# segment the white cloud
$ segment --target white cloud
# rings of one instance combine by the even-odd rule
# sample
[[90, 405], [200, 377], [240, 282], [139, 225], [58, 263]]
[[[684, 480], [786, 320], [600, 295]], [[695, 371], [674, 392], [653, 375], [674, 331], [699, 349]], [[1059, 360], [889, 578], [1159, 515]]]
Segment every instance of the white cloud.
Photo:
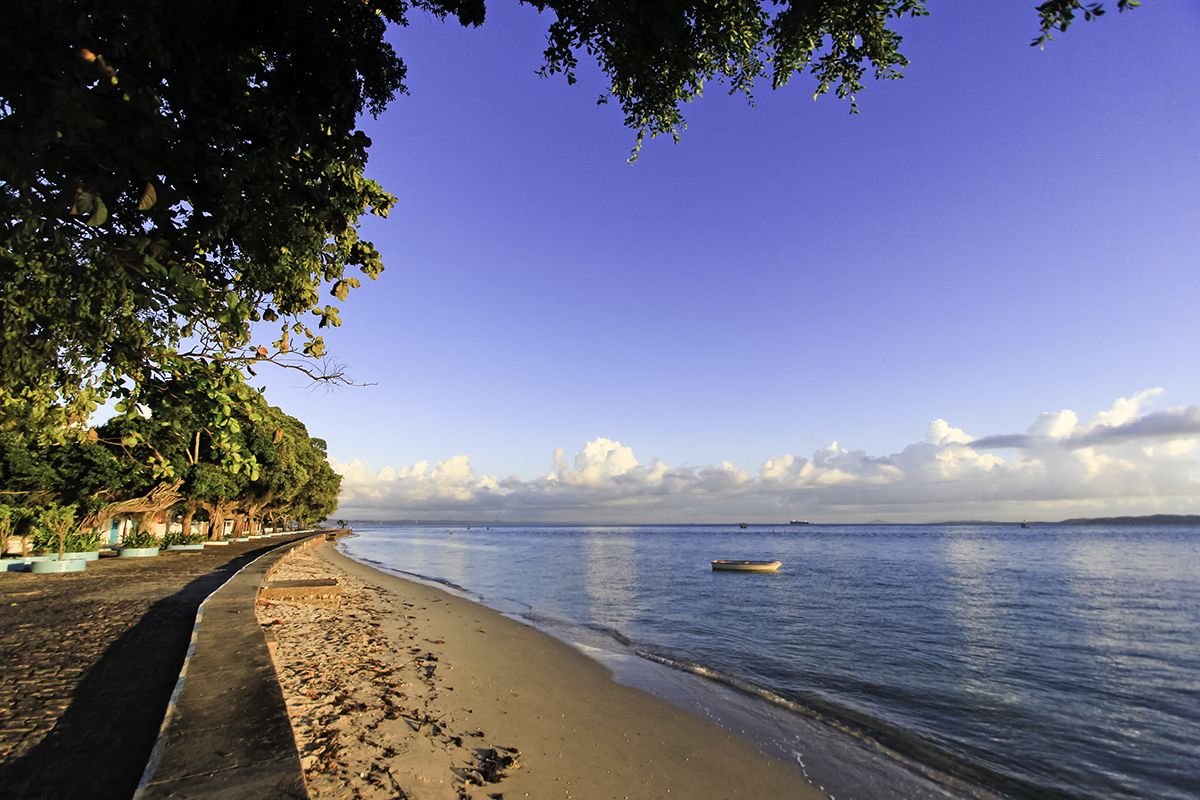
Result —
[[926, 440], [929, 444], [939, 445], [955, 443], [964, 444], [970, 441], [971, 437], [963, 430], [950, 425], [946, 420], [939, 418], [931, 422], [928, 426]]
[[503, 495], [505, 491], [492, 476], [476, 476], [469, 462], [469, 456], [458, 455], [441, 462], [431, 470], [427, 461], [419, 461], [411, 466], [398, 469], [387, 467], [375, 472], [361, 461], [356, 459], [348, 463], [333, 461], [333, 468], [342, 475], [341, 507], [392, 508], [424, 507], [433, 504], [472, 504], [488, 494]]
[[1077, 429], [1079, 422], [1077, 414], [1069, 409], [1056, 412], [1043, 412], [1027, 431], [1032, 436], [1039, 436], [1056, 439], [1064, 439], [1070, 437]]
[[1165, 392], [1162, 386], [1142, 391], [1129, 398], [1120, 398], [1116, 400], [1110, 409], [1097, 413], [1087, 426], [1087, 430], [1092, 430], [1103, 425], [1115, 427], [1127, 424], [1139, 416], [1142, 405], [1151, 399], [1161, 395]]
[[570, 460], [561, 448], [553, 453], [549, 472], [533, 480], [477, 474], [465, 454], [431, 465], [427, 462], [375, 471], [359, 460], [334, 465], [344, 478], [339, 515], [367, 519], [435, 519], [610, 522], [781, 520], [800, 517], [823, 521], [864, 521], [876, 518], [904, 521], [962, 518], [1021, 519], [1106, 514], [1200, 511], [1200, 405], [1148, 413], [1144, 408], [1163, 391], [1152, 389], [1118, 401], [1083, 424], [1072, 409], [1041, 413], [1023, 432], [978, 438], [940, 418], [929, 423], [924, 438], [895, 453], [875, 456], [833, 443], [805, 457], [788, 452], [768, 459], [753, 473], [725, 460], [705, 466], [670, 466], [656, 458], [642, 464], [630, 446], [603, 436], [587, 442]]
[[568, 466], [563, 455], [562, 447], [556, 450], [554, 456], [554, 469], [547, 478], [574, 486], [599, 487], [618, 477], [636, 471], [640, 466], [631, 449], [614, 440], [601, 437], [588, 442], [585, 446], [575, 457], [573, 467]]

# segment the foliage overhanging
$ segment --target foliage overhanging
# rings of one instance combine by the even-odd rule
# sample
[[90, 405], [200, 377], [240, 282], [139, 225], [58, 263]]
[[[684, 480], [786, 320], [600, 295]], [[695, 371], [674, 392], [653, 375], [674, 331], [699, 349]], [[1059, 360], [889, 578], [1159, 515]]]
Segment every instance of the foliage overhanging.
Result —
[[[326, 363], [321, 328], [341, 325], [337, 302], [384, 269], [378, 249], [358, 235], [364, 214], [387, 215], [396, 199], [364, 174], [370, 140], [357, 126], [363, 113], [377, 114], [404, 89], [405, 64], [385, 37], [389, 26], [404, 26], [412, 10], [473, 27], [486, 19], [484, 0], [300, 0], [290, 3], [165, 3], [149, 0], [10, 0], [0, 36], [7, 62], [0, 72], [0, 451], [0, 468], [28, 483], [49, 466], [30, 455], [50, 443], [107, 446], [80, 456], [129, 493], [147, 489], [104, 460], [119, 451], [158, 482], [175, 481], [195, 498], [224, 498], [223, 480], [254, 484], [256, 467], [272, 454], [240, 433], [275, 414], [242, 379], [263, 361], [290, 366], [322, 380], [345, 377]], [[748, 96], [761, 78], [776, 89], [807, 75], [815, 96], [833, 92], [854, 110], [866, 77], [897, 79], [907, 64], [897, 23], [927, 14], [924, 0], [734, 0], [716, 3], [693, 0], [522, 0], [549, 18], [542, 73], [575, 82], [581, 56], [595, 60], [610, 81], [609, 93], [640, 145], [645, 136], [677, 135], [685, 123], [681, 108], [714, 81]], [[1076, 21], [1104, 14], [1102, 2], [1046, 0], [1036, 6], [1040, 46]], [[101, 401], [119, 400], [114, 444], [88, 440], [88, 420]], [[181, 431], [206, 431], [208, 451], [167, 434], [176, 423]], [[136, 410], [152, 406], [151, 423], [140, 422]], [[1137, 0], [1115, 0], [1119, 11], [1138, 6]], [[300, 424], [275, 416], [279, 431]], [[259, 497], [278, 497], [279, 489], [258, 488]]]

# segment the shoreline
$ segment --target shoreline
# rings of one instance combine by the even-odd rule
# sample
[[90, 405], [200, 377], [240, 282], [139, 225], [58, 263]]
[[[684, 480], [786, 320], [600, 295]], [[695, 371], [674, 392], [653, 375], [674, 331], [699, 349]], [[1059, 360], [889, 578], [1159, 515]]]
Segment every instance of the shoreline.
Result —
[[609, 668], [553, 636], [472, 601], [434, 587], [395, 576], [354, 560], [327, 544], [284, 560], [290, 577], [315, 576], [322, 570], [335, 573], [344, 589], [339, 607], [260, 602], [259, 619], [277, 643], [275, 660], [312, 797], [333, 797], [352, 788], [364, 796], [428, 798], [556, 797], [621, 798], [702, 797], [708, 798], [823, 797], [828, 795], [806, 779], [800, 766], [767, 757], [747, 740], [647, 692], [617, 682]]
[[804, 779], [822, 795], [877, 800], [901, 796], [918, 800], [997, 800], [1009, 789], [1017, 796], [1043, 796], [1039, 788], [961, 761], [920, 740], [895, 747], [894, 740], [905, 732], [879, 720], [862, 717], [852, 710], [813, 701], [795, 701], [705, 666], [655, 652], [654, 648], [632, 642], [619, 631], [532, 611], [515, 600], [496, 605], [473, 590], [441, 578], [396, 569], [372, 559], [347, 553], [339, 547], [337, 554], [373, 572], [430, 589], [475, 605], [554, 639], [607, 670], [612, 681], [654, 697], [750, 744], [761, 757], [798, 769]]

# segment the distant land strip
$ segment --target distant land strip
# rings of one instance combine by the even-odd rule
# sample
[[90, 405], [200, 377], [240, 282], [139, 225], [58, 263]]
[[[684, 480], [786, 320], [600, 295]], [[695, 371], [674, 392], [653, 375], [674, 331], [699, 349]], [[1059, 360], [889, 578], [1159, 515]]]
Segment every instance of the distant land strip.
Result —
[[1157, 515], [1090, 518], [1080, 518], [1064, 520], [1061, 524], [1092, 525], [1200, 525], [1200, 515], [1184, 515], [1156, 514]]

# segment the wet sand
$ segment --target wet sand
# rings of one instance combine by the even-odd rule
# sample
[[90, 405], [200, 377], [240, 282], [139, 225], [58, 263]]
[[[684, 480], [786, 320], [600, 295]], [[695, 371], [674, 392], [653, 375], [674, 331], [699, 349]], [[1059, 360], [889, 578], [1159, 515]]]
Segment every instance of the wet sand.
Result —
[[257, 617], [276, 644], [275, 661], [312, 797], [501, 799], [526, 798], [804, 798], [824, 796], [806, 781], [799, 767], [767, 758], [744, 740], [644, 692], [615, 683], [607, 669], [563, 642], [475, 603], [434, 588], [377, 571], [324, 546], [287, 556], [271, 580], [337, 577], [342, 592], [337, 599], [302, 602], [260, 601]]

